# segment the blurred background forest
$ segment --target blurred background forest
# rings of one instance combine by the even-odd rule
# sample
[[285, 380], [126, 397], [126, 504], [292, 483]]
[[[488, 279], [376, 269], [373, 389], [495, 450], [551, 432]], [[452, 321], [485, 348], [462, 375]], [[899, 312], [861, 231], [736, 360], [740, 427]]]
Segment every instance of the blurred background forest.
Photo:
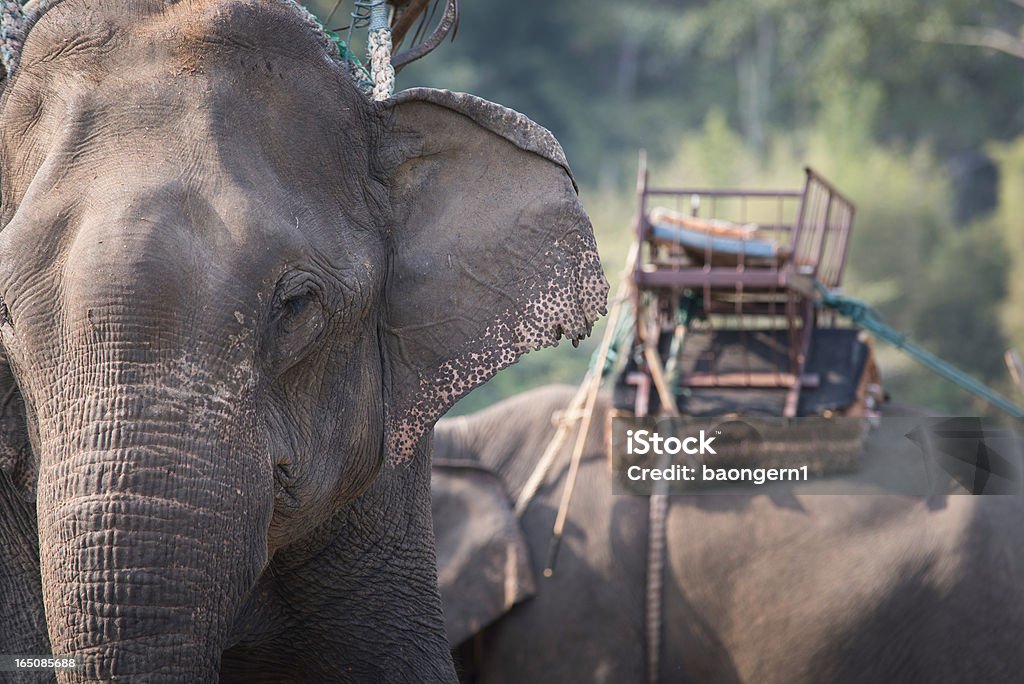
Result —
[[[462, 0], [462, 22], [456, 40], [400, 73], [398, 88], [422, 85], [467, 91], [517, 109], [552, 130], [564, 146], [596, 230], [607, 273], [617, 281], [631, 237], [637, 149], [649, 150], [652, 180], [660, 185], [769, 187], [800, 187], [804, 163], [816, 167], [858, 204], [845, 292], [877, 306], [889, 324], [1021, 402], [1024, 398], [1012, 385], [1002, 358], [1007, 347], [1024, 350], [1024, 0], [710, 0], [518, 0]], [[455, 412], [471, 411], [534, 385], [581, 380], [601, 329], [578, 351], [568, 345], [531, 354], [459, 403]], [[909, 359], [879, 344], [883, 380], [895, 399], [973, 415], [988, 410], [962, 391], [920, 369]], [[335, 3], [329, 0], [309, 5], [325, 18]], [[346, 2], [327, 27], [346, 26]]]

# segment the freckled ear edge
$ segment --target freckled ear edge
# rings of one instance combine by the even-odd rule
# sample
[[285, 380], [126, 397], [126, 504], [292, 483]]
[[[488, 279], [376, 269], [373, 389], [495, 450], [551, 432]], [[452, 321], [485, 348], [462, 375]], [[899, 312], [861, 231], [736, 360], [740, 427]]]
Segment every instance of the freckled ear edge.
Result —
[[605, 312], [608, 285], [603, 273], [590, 222], [579, 201], [577, 189], [560, 146], [549, 132], [520, 114], [471, 95], [414, 88], [383, 104], [382, 111], [393, 144], [385, 160], [394, 220], [391, 270], [386, 294], [385, 345], [391, 380], [385, 439], [390, 463], [400, 463], [412, 457], [437, 419], [460, 398], [529, 351], [555, 345], [563, 336], [574, 341], [588, 336], [595, 321]]

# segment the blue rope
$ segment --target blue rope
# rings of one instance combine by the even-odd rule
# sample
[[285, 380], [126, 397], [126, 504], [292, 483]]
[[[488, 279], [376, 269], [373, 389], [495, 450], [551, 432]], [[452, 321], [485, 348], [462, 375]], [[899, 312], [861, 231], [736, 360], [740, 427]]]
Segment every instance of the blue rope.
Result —
[[877, 311], [862, 301], [835, 293], [816, 280], [815, 284], [820, 296], [819, 305], [836, 311], [843, 316], [904, 352], [932, 371], [1016, 418], [1024, 418], [1024, 409], [1002, 395], [950, 363], [943, 360], [908, 339], [906, 335], [899, 332], [884, 323]]
[[388, 21], [389, 10], [387, 4], [382, 0], [372, 5], [370, 17], [369, 31], [391, 30]]

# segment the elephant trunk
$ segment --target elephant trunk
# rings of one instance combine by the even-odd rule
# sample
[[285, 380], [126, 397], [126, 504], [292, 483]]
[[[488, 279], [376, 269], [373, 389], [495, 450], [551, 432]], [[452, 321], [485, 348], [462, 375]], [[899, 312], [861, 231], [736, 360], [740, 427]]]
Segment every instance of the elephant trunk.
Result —
[[270, 467], [260, 467], [254, 426], [238, 426], [237, 406], [211, 405], [211, 396], [198, 388], [151, 391], [120, 387], [116, 390], [94, 391], [76, 405], [39, 416], [41, 450], [38, 489], [38, 517], [43, 594], [54, 655], [77, 658], [79, 669], [61, 674], [62, 681], [216, 681], [224, 642], [234, 616], [267, 562], [266, 539], [272, 504]]

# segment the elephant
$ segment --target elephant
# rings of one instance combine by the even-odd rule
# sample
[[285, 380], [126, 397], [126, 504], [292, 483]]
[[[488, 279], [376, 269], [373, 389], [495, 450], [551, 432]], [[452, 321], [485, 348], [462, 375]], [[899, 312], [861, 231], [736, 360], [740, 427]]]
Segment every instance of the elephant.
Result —
[[31, 4], [34, 12], [4, 34], [5, 68], [0, 101], [0, 384], [0, 654], [52, 654], [75, 668], [24, 674], [64, 682], [450, 681], [455, 678], [437, 585], [429, 492], [429, 446], [432, 425], [452, 403], [530, 350], [584, 337], [605, 309], [607, 287], [590, 224], [561, 147], [550, 133], [524, 116], [468, 94], [413, 88], [378, 103], [363, 95], [333, 40], [292, 0], [64, 0]]
[[[940, 682], [1019, 681], [1024, 664], [1019, 638], [1024, 628], [1024, 504], [1020, 496], [807, 495], [799, 492], [786, 495], [720, 493], [669, 497], [658, 673], [661, 682]], [[552, 421], [569, 406], [576, 388], [552, 385], [526, 392], [470, 415], [443, 419], [435, 427], [432, 489], [439, 576], [447, 627], [465, 680], [483, 682], [647, 682], [644, 611], [649, 502], [643, 496], [613, 495], [605, 439], [611, 399], [602, 395], [596, 404], [560, 549], [551, 577], [542, 576], [574, 439], [564, 445], [540, 489], [517, 520], [513, 507], [556, 428]]]

